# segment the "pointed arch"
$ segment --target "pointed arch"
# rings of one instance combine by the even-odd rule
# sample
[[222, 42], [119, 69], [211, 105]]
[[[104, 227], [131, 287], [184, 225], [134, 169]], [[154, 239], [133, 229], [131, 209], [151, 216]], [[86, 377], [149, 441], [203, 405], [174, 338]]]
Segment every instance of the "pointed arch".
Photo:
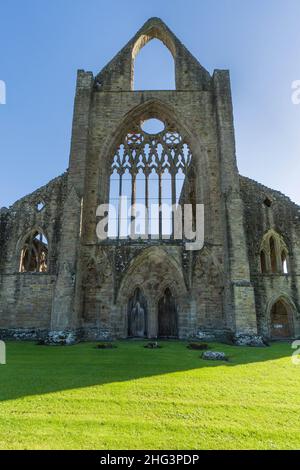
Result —
[[[171, 32], [165, 28], [162, 22], [154, 20], [152, 25], [141, 34], [137, 38], [133, 44], [132, 48], [131, 57], [132, 58], [131, 65], [131, 89], [133, 90], [138, 89], [135, 87], [136, 79], [136, 63], [137, 57], [144, 47], [148, 45], [152, 41], [159, 41], [162, 45], [166, 47], [168, 51], [171, 55], [173, 64], [173, 81], [172, 86], [164, 87], [150, 87], [149, 89], [153, 89], [157, 88], [162, 89], [176, 89], [175, 64], [176, 54], [177, 54], [175, 42]], [[148, 88], [141, 87], [144, 89], [148, 89]], [[164, 58], [168, 61], [167, 57]]]
[[260, 248], [260, 269], [261, 273], [266, 274], [288, 274], [289, 268], [289, 254], [287, 246], [282, 236], [277, 232], [273, 229], [270, 229], [263, 237]]
[[[114, 149], [123, 138], [131, 127], [133, 122], [142, 122], [152, 118], [159, 119], [171, 124], [173, 127], [177, 127], [180, 131], [182, 138], [188, 142], [193, 154], [197, 155], [201, 154], [203, 157], [201, 164], [202, 171], [205, 172], [209, 170], [209, 160], [207, 150], [199, 135], [192, 132], [188, 125], [184, 116], [180, 115], [176, 109], [168, 103], [156, 98], [152, 98], [136, 106], [126, 113], [124, 117], [122, 117], [111, 134], [109, 134], [105, 142], [101, 147], [99, 154], [100, 163], [105, 162], [108, 168], [111, 162], [111, 159], [114, 153]], [[196, 173], [199, 169], [195, 168]], [[195, 162], [196, 167], [197, 167], [197, 162]]]
[[136, 56], [132, 61], [132, 91], [145, 90], [176, 90], [175, 77], [175, 65], [174, 58], [170, 52], [160, 40], [152, 37], [151, 40], [142, 48], [141, 48]]
[[[107, 173], [105, 179], [107, 186], [107, 199], [102, 203], [107, 203], [112, 192], [109, 188], [113, 174], [117, 182], [119, 176], [119, 191], [115, 190], [122, 196], [124, 187], [121, 179], [127, 180], [125, 173], [130, 173], [132, 189], [128, 204], [134, 206], [142, 195], [136, 193], [137, 185], [136, 177], [140, 170], [145, 173], [146, 181], [154, 169], [159, 178], [158, 189], [164, 182], [163, 174], [166, 168], [171, 175], [172, 183], [172, 204], [177, 203], [176, 176], [179, 170], [186, 176], [193, 160], [195, 168], [201, 165], [201, 171], [195, 171], [201, 181], [197, 183], [197, 197], [199, 201], [205, 199], [203, 192], [207, 188], [204, 175], [209, 174], [207, 153], [198, 136], [194, 136], [185, 126], [172, 108], [159, 100], [152, 99], [138, 106], [125, 115], [118, 127], [106, 143], [101, 154], [101, 161], [105, 163]], [[164, 125], [163, 130], [153, 135], [148, 133], [142, 129], [142, 122], [154, 118], [161, 120]], [[159, 228], [160, 237], [168, 236], [161, 231], [170, 223], [174, 224], [173, 217], [163, 216], [170, 219], [164, 225], [160, 219]], [[126, 219], [128, 224], [130, 220], [134, 222], [134, 215], [127, 214], [125, 218], [121, 215], [121, 219]], [[145, 190], [142, 198], [152, 197], [148, 192], [147, 180], [145, 183]], [[162, 207], [163, 190], [158, 196], [158, 205]], [[148, 238], [149, 231], [144, 234], [138, 234], [144, 238]], [[116, 205], [115, 199], [111, 204]], [[210, 197], [207, 193], [206, 200]]]
[[[156, 173], [161, 175], [165, 165], [176, 177], [177, 171], [183, 171], [185, 177], [192, 162], [197, 176], [196, 193], [194, 199], [194, 204], [205, 200], [209, 200], [211, 196], [204, 176], [210, 174], [208, 154], [198, 135], [194, 135], [186, 126], [182, 117], [178, 115], [174, 108], [158, 99], [151, 99], [137, 106], [127, 113], [106, 141], [101, 150], [99, 165], [104, 169], [106, 174], [103, 173], [102, 185], [106, 188], [105, 193], [105, 199], [100, 202], [105, 203], [109, 202], [111, 175], [114, 170], [115, 180], [121, 187], [122, 183], [117, 178], [121, 179], [124, 171], [130, 171], [134, 177], [132, 181], [132, 204], [134, 205], [139, 196], [136, 199], [136, 175], [141, 170], [149, 176], [149, 169], [155, 168]], [[156, 135], [147, 134], [141, 128], [141, 123], [152, 118], [159, 119], [164, 123], [164, 130]], [[159, 146], [163, 148], [167, 160], [152, 162], [149, 168], [146, 154], [153, 145], [152, 140], [156, 142], [157, 150], [156, 160], [160, 158], [160, 151]], [[175, 176], [172, 186], [172, 193], [174, 193], [173, 204], [178, 203], [178, 195], [176, 191], [177, 184]], [[148, 231], [144, 234], [139, 234], [143, 238], [147, 238]], [[147, 192], [147, 181], [145, 181], [145, 199]], [[103, 195], [103, 188], [98, 192]], [[116, 207], [116, 200], [111, 203]], [[117, 229], [109, 231], [115, 233]], [[122, 190], [117, 191], [120, 195]], [[152, 145], [147, 144], [148, 140]], [[114, 220], [114, 227], [117, 225]], [[160, 230], [163, 224], [160, 223]], [[131, 217], [131, 221], [135, 219]]]
[[176, 46], [173, 34], [164, 25], [159, 19], [152, 19], [152, 24], [149, 29], [145, 28], [144, 32], [143, 32], [136, 38], [132, 48], [132, 59], [134, 60], [140, 51], [147, 43], [153, 39], [157, 39], [161, 41], [169, 50], [174, 59], [176, 56]]
[[270, 338], [277, 339], [281, 339], [290, 338], [294, 336], [295, 328], [295, 318], [297, 310], [296, 306], [289, 296], [285, 293], [279, 293], [269, 300], [267, 307], [267, 315], [269, 326], [269, 334]]
[[147, 298], [155, 296], [155, 298], [161, 297], [166, 287], [170, 288], [173, 294], [177, 299], [185, 295], [187, 291], [182, 270], [175, 258], [167, 253], [165, 249], [157, 246], [153, 246], [145, 249], [131, 261], [122, 281], [117, 297], [117, 304], [122, 304], [126, 303], [127, 299], [132, 296], [136, 288], [143, 286], [143, 293]]
[[153, 17], [149, 19], [135, 35], [101, 71], [95, 78], [95, 88], [101, 90], [132, 90], [133, 76], [133, 65], [134, 59], [141, 48], [152, 39], [158, 39], [166, 46], [174, 57], [175, 67], [175, 71], [176, 89], [181, 90], [187, 89], [210, 90], [212, 83], [210, 74], [185, 47], [161, 19]]
[[[176, 306], [176, 315], [178, 316], [179, 328], [181, 327], [183, 318], [189, 312], [186, 300], [187, 294], [187, 290], [184, 279], [182, 268], [177, 260], [165, 249], [158, 246], [153, 246], [148, 248], [143, 249], [131, 262], [125, 273], [118, 292], [116, 302], [116, 308], [120, 313], [119, 321], [123, 326], [124, 335], [127, 336], [128, 332], [128, 320], [130, 320], [128, 305], [132, 305], [131, 300], [134, 296], [136, 289], [141, 289], [145, 300], [144, 317], [146, 313], [147, 336], [153, 338], [158, 336], [158, 313], [159, 301], [164, 295], [166, 288], [170, 290]], [[133, 311], [133, 316], [137, 315], [137, 311]]]
[[39, 227], [34, 227], [22, 237], [19, 241], [17, 245], [18, 264], [18, 269], [20, 273], [26, 273], [30, 272], [45, 273], [49, 270], [49, 247], [48, 238], [45, 233], [44, 230]]

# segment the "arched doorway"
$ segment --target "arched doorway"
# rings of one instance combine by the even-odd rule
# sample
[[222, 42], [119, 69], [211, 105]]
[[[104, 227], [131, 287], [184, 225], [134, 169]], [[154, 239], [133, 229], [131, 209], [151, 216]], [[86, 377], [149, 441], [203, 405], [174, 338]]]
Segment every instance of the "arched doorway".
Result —
[[158, 303], [158, 336], [161, 337], [175, 338], [178, 337], [177, 313], [175, 300], [169, 288], [167, 288]]
[[128, 303], [128, 336], [132, 337], [140, 338], [147, 337], [147, 305], [146, 300], [144, 296], [138, 287], [134, 292]]
[[271, 325], [270, 330], [271, 338], [276, 339], [280, 339], [289, 338], [293, 336], [293, 316], [291, 307], [282, 299], [280, 299], [274, 303], [271, 309], [270, 319], [271, 321]]
[[[182, 271], [174, 257], [161, 247], [155, 246], [144, 249], [133, 259], [126, 271], [119, 290], [116, 301], [116, 305], [120, 314], [119, 320], [124, 326], [124, 336], [128, 336], [128, 326], [129, 313], [132, 309], [135, 301], [133, 299], [135, 290], [134, 287], [139, 288], [145, 300], [145, 304], [141, 303], [146, 312], [146, 327], [147, 337], [154, 338], [158, 336], [158, 302], [160, 298], [164, 296], [166, 287], [170, 287], [171, 292], [176, 292], [175, 310], [176, 314], [175, 319], [180, 318], [181, 312], [185, 311], [184, 299], [186, 299], [187, 293], [186, 287]], [[176, 327], [174, 336], [178, 336]]]

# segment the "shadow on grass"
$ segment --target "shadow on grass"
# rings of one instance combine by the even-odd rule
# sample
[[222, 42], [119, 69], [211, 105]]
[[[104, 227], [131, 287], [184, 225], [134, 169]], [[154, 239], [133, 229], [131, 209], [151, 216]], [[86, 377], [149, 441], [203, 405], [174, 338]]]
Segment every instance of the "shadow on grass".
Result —
[[21, 342], [7, 342], [7, 364], [0, 367], [0, 401], [90, 386], [135, 380], [148, 377], [203, 368], [228, 367], [245, 364], [269, 361], [291, 356], [292, 351], [290, 343], [273, 343], [271, 347], [261, 348], [237, 347], [214, 343], [208, 348], [217, 351], [224, 351], [229, 358], [229, 362], [201, 360], [201, 351], [187, 349], [187, 343], [182, 341], [161, 341], [162, 349], [147, 349], [143, 347], [145, 343], [141, 341], [118, 341], [115, 349], [100, 350], [95, 348], [95, 343], [82, 343], [72, 346], [39, 346], [33, 343]]

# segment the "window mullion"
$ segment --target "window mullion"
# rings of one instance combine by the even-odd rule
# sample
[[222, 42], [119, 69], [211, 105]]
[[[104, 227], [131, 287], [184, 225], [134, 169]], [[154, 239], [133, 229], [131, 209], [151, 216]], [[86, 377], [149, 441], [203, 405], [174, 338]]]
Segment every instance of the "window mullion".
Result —
[[121, 220], [121, 215], [122, 217], [121, 210], [121, 205], [122, 187], [122, 180], [123, 170], [119, 170], [118, 172], [119, 174], [119, 197], [118, 212], [117, 231], [118, 235], [118, 239], [120, 238]]

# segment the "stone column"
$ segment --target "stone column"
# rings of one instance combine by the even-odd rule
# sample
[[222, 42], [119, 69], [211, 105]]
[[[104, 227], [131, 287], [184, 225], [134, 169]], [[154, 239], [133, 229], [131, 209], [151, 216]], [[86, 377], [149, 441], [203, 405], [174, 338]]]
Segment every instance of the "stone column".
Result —
[[224, 239], [225, 269], [227, 281], [225, 289], [225, 312], [228, 326], [237, 333], [257, 334], [256, 312], [255, 308], [254, 291], [250, 281], [250, 272], [246, 237], [245, 233], [243, 204], [240, 195], [239, 177], [236, 160], [232, 104], [229, 71], [217, 70], [213, 76], [219, 151], [221, 182], [221, 189], [223, 204], [222, 208], [225, 228]]
[[77, 326], [77, 319], [75, 314], [76, 280], [78, 261], [77, 257], [79, 250], [79, 238], [81, 207], [81, 202], [74, 188], [71, 188], [64, 206], [63, 217], [63, 226], [62, 230], [63, 236], [61, 241], [58, 266], [58, 273], [54, 293], [51, 318], [51, 331], [74, 330]]
[[86, 167], [86, 159], [88, 139], [90, 105], [93, 83], [93, 76], [91, 72], [78, 71], [74, 106], [72, 134], [68, 178], [68, 191], [66, 200], [64, 204], [61, 234], [62, 232], [58, 262], [58, 273], [53, 298], [51, 320], [51, 331], [58, 331], [65, 330], [74, 331], [79, 327], [79, 316], [81, 309], [81, 275], [80, 250], [82, 207], [82, 200], [84, 192], [84, 183]]
[[84, 190], [84, 184], [86, 168], [87, 149], [89, 125], [90, 109], [94, 78], [92, 72], [86, 72], [80, 69], [77, 74], [76, 94], [74, 103], [72, 131], [69, 166], [69, 185], [74, 186], [78, 194], [82, 195]]

